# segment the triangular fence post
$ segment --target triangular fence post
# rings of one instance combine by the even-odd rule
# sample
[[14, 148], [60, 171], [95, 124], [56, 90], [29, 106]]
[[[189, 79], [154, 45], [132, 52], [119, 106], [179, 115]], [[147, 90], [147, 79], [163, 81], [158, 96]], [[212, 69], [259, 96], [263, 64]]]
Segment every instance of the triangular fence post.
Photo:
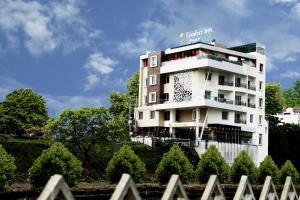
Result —
[[292, 181], [292, 178], [289, 176], [287, 176], [285, 182], [281, 195], [280, 200], [293, 200], [297, 199], [298, 200], [298, 196]]
[[279, 200], [274, 184], [272, 180], [271, 176], [267, 176], [264, 183], [261, 194], [260, 195], [259, 200]]
[[176, 194], [177, 195], [177, 199], [183, 199], [188, 200], [188, 196], [187, 196], [182, 184], [180, 180], [179, 175], [175, 175], [173, 174], [170, 179], [167, 186], [162, 198], [162, 200], [172, 200], [174, 195]]
[[243, 175], [240, 180], [236, 193], [233, 200], [255, 200], [255, 197], [250, 183], [247, 176]]
[[123, 200], [126, 196], [126, 199], [131, 200], [141, 200], [141, 198], [136, 188], [136, 186], [134, 182], [129, 174], [123, 174], [119, 182], [114, 191], [113, 195], [111, 196], [110, 200]]
[[38, 198], [38, 200], [50, 200], [57, 199], [74, 200], [74, 198], [71, 192], [69, 187], [65, 181], [64, 180], [62, 175], [54, 174], [56, 175], [51, 176], [42, 192]]
[[201, 199], [202, 200], [224, 200], [226, 199], [219, 181], [217, 177], [217, 175], [211, 175], [206, 186], [202, 196]]

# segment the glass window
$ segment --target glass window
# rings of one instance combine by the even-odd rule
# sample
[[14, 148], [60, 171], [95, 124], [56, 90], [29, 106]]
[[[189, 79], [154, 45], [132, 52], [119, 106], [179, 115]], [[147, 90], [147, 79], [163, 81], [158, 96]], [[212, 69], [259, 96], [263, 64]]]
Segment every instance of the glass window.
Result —
[[163, 96], [163, 101], [169, 101], [169, 93], [164, 93]]
[[206, 72], [205, 77], [206, 80], [211, 80], [211, 76], [212, 74], [210, 72]]
[[150, 67], [156, 67], [157, 65], [157, 56], [151, 56], [150, 59]]
[[263, 84], [263, 82], [261, 80], [259, 83], [259, 89], [262, 90]]
[[262, 145], [262, 134], [259, 134], [259, 145]]
[[139, 112], [138, 115], [139, 113], [139, 118], [140, 120], [143, 119], [143, 112]]
[[253, 123], [253, 116], [254, 118], [253, 114], [250, 114], [250, 123]]
[[150, 85], [156, 85], [156, 75], [150, 75]]
[[226, 111], [222, 111], [222, 120], [228, 120], [228, 112]]
[[261, 98], [259, 98], [259, 107], [262, 108], [263, 106], [263, 99]]
[[195, 121], [196, 119], [196, 114], [197, 116], [196, 111], [197, 110], [193, 110], [192, 113], [192, 120]]
[[260, 72], [263, 72], [263, 65], [264, 64], [260, 63], [260, 67], [259, 68]]
[[149, 102], [152, 103], [156, 102], [156, 92], [151, 92], [149, 95]]
[[262, 115], [259, 115], [259, 125], [263, 124], [262, 123]]
[[150, 119], [154, 119], [155, 117], [155, 111], [150, 111]]
[[211, 91], [205, 91], [205, 99], [211, 99]]
[[164, 119], [165, 121], [169, 121], [170, 119], [170, 111], [165, 111], [164, 114]]

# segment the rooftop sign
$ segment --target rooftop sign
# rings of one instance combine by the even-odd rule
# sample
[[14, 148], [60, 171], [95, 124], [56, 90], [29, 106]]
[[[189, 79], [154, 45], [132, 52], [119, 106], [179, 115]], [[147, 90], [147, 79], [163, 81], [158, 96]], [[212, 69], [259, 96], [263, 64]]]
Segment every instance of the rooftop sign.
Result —
[[197, 29], [192, 31], [186, 32], [182, 32], [179, 34], [179, 38], [182, 40], [184, 40], [185, 44], [189, 44], [199, 42], [211, 42], [212, 38], [211, 37], [213, 31], [212, 27], [206, 27], [208, 28]]

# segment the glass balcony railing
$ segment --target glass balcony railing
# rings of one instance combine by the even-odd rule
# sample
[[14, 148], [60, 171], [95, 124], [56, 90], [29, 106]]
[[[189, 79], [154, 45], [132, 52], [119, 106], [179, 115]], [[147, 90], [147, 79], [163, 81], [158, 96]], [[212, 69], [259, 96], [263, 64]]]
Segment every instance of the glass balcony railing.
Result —
[[247, 84], [241, 83], [236, 82], [235, 85], [235, 87], [247, 88]]
[[246, 124], [246, 120], [244, 119], [235, 118], [235, 123], [242, 124]]
[[219, 81], [219, 85], [228, 86], [233, 86], [233, 82], [223, 81]]

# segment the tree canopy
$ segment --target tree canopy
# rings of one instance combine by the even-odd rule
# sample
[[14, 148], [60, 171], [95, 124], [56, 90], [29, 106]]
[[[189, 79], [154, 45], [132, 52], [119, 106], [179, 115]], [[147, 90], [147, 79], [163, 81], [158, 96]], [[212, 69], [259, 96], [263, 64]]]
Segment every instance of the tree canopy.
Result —
[[266, 84], [265, 96], [266, 96], [265, 108], [266, 116], [269, 116], [274, 115], [281, 112], [283, 108], [283, 100], [281, 92], [280, 84], [278, 83], [270, 83]]
[[285, 106], [290, 107], [300, 107], [300, 79], [298, 79], [293, 86], [283, 91], [283, 95], [285, 100]]
[[0, 132], [8, 134], [16, 134], [20, 135], [25, 133], [25, 130], [30, 128], [37, 127], [43, 127], [46, 123], [48, 119], [48, 114], [46, 105], [45, 101], [43, 97], [32, 90], [28, 88], [22, 88], [13, 91], [7, 95], [3, 102], [0, 103]]

